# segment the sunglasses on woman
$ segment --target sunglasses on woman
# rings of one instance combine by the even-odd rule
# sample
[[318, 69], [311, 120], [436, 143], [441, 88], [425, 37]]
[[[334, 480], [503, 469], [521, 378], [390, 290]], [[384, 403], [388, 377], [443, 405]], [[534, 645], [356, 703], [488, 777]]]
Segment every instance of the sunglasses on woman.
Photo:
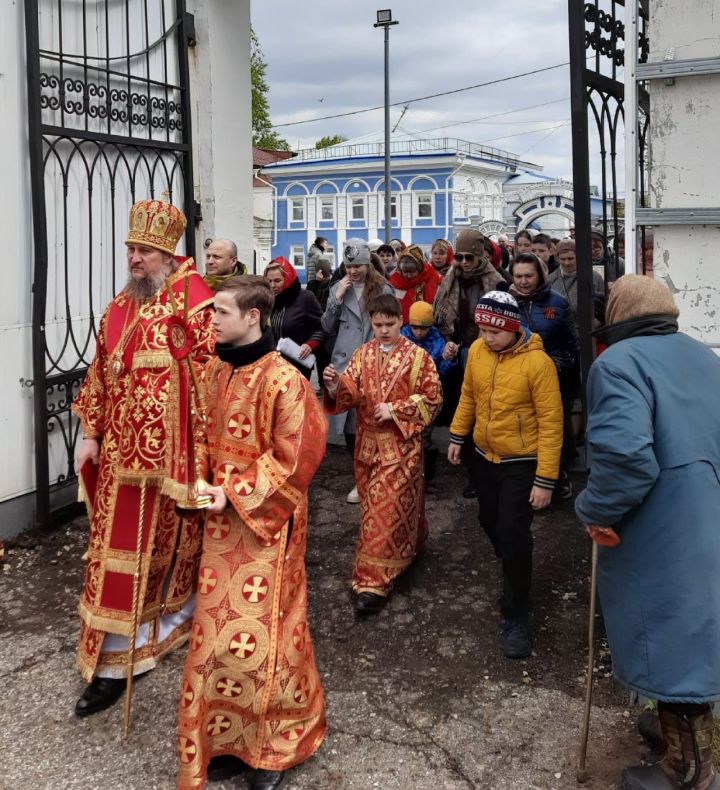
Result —
[[460, 263], [464, 262], [463, 261], [471, 263], [475, 261], [476, 256], [471, 253], [455, 253], [455, 260]]

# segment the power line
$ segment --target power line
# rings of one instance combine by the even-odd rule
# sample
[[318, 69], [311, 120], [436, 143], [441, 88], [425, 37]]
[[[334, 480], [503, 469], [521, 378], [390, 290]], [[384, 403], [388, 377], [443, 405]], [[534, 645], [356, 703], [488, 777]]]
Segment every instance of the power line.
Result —
[[[525, 72], [465, 87], [396, 102], [390, 104], [390, 106], [400, 106], [439, 97], [456, 94], [466, 91], [503, 83], [517, 79], [568, 66], [569, 61]], [[351, 116], [381, 109], [386, 105], [378, 105], [378, 106], [356, 110], [299, 121], [273, 124], [271, 128], [282, 128], [310, 123], [319, 121]]]
[[523, 156], [533, 149], [560, 129], [569, 123], [570, 119], [568, 117], [564, 122], [553, 129], [549, 131], [549, 133], [544, 136], [537, 141], [531, 146], [520, 154], [518, 156]]
[[[469, 124], [476, 123], [480, 123], [495, 118], [512, 114], [519, 112], [542, 107], [566, 101], [570, 98], [564, 97], [562, 98], [511, 110], [484, 116], [478, 118], [455, 122], [433, 127], [417, 130], [419, 133]], [[530, 123], [535, 123], [538, 121], [510, 121], [509, 124]]]
[[497, 137], [486, 140], [480, 141], [477, 143], [480, 145], [501, 140], [547, 131], [555, 131], [568, 122], [567, 120], [559, 124], [554, 125], [550, 127], [546, 126], [532, 130], [527, 130], [523, 132], [516, 133]]

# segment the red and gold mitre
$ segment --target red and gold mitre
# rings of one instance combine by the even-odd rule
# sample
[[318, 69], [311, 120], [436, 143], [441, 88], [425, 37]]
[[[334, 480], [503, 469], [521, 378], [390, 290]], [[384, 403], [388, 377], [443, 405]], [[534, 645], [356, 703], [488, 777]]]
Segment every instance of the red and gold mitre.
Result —
[[182, 211], [171, 204], [161, 200], [146, 199], [138, 202], [133, 205], [130, 211], [128, 236], [125, 243], [142, 245], [160, 250], [174, 256], [178, 242], [186, 229], [187, 222], [186, 217]]

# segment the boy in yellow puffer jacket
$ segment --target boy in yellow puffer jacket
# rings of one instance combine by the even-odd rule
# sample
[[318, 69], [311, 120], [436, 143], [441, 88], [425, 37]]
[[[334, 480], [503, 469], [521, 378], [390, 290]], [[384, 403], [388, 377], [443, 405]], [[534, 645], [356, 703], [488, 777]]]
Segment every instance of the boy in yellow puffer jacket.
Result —
[[449, 461], [457, 466], [461, 461], [461, 446], [472, 429], [477, 458], [475, 473], [480, 522], [502, 563], [503, 585], [501, 604], [503, 619], [503, 651], [508, 658], [525, 658], [531, 653], [528, 617], [530, 598], [533, 541], [531, 531], [533, 511], [548, 506], [558, 477], [563, 434], [563, 412], [555, 363], [544, 353], [542, 339], [521, 325], [519, 308], [513, 296], [505, 292], [491, 291], [480, 300], [474, 318], [480, 329], [480, 338], [470, 346], [460, 399], [450, 429]]

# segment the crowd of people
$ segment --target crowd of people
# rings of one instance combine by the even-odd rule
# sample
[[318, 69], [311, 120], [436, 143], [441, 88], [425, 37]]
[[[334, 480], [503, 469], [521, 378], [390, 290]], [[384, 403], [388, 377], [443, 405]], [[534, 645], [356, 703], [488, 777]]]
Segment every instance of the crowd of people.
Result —
[[[346, 501], [360, 504], [360, 523], [351, 583], [356, 614], [370, 618], [386, 606], [396, 580], [415, 560], [429, 533], [424, 502], [440, 451], [433, 444], [433, 426], [449, 425], [448, 461], [467, 470], [465, 497], [477, 500], [479, 522], [500, 562], [502, 653], [512, 660], [531, 656], [532, 521], [535, 512], [574, 495], [569, 475], [583, 431], [577, 407], [580, 390], [577, 267], [593, 266], [593, 312], [604, 350], [587, 381], [591, 411], [583, 439], [589, 447], [590, 477], [575, 506], [592, 539], [601, 544], [600, 593], [618, 678], [658, 704], [666, 754], [661, 764], [625, 771], [623, 788], [717, 787], [711, 759], [712, 700], [720, 698], [719, 591], [720, 438], [703, 424], [715, 389], [720, 383], [720, 364], [712, 353], [677, 330], [677, 310], [665, 284], [623, 271], [604, 239], [585, 261], [572, 240], [525, 232], [494, 241], [473, 228], [434, 242], [427, 255], [419, 245], [347, 238], [335, 272], [320, 236], [311, 247], [312, 279], [304, 290], [290, 261], [276, 257], [261, 275], [248, 275], [231, 240], [216, 240], [207, 248], [204, 280], [191, 260], [174, 255], [187, 221], [180, 210], [162, 201], [147, 200], [132, 206], [127, 240], [129, 280], [102, 317], [95, 358], [72, 407], [83, 425], [76, 466], [91, 520], [77, 665], [88, 684], [75, 708], [80, 718], [108, 708], [125, 693], [132, 677], [150, 671], [165, 653], [190, 640], [179, 701], [178, 788], [188, 790], [249, 770], [252, 790], [276, 790], [287, 780], [287, 771], [317, 751], [326, 734], [325, 702], [308, 626], [305, 556], [310, 484], [325, 454], [327, 432], [342, 434], [354, 462], [355, 484]], [[681, 541], [675, 525], [685, 520], [695, 541]], [[309, 382], [315, 367], [320, 392]], [[672, 574], [679, 558], [685, 573]]]

